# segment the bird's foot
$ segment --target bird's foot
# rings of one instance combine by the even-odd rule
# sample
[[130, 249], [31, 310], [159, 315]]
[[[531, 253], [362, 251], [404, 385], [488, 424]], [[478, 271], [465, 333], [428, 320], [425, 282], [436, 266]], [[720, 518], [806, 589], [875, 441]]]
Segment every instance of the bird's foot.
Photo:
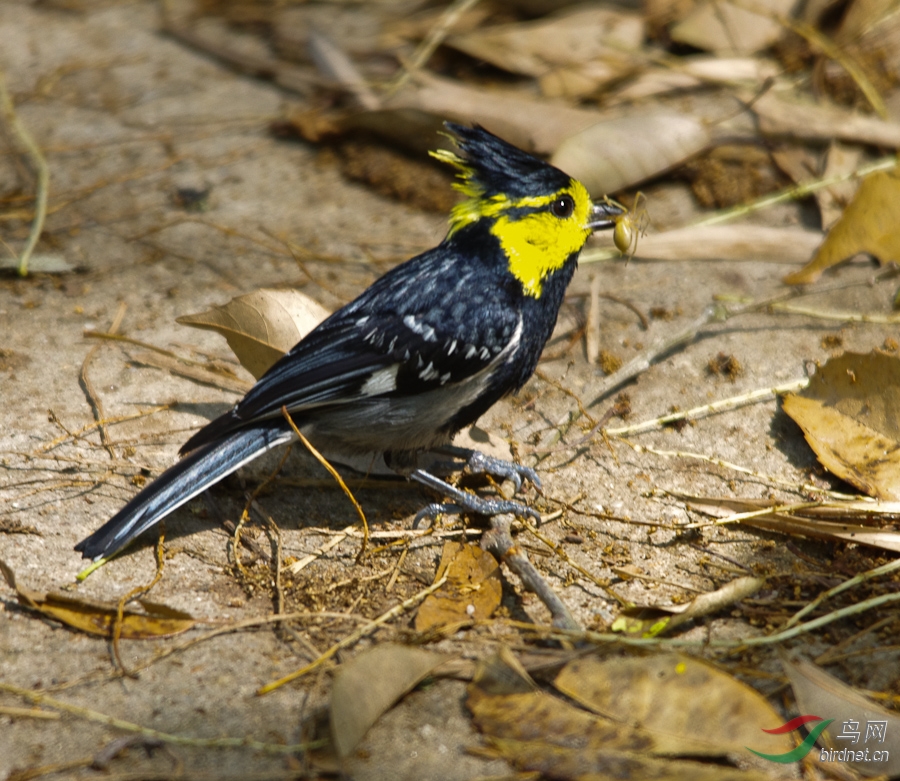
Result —
[[533, 484], [539, 491], [542, 487], [540, 479], [536, 471], [532, 468], [484, 454], [476, 450], [446, 446], [439, 451], [464, 461], [466, 470], [472, 474], [485, 474], [502, 479], [510, 479], [514, 484], [516, 492], [520, 492], [524, 479]]
[[[449, 498], [450, 502], [430, 504], [417, 513], [412, 527], [417, 528], [421, 521], [427, 518], [432, 522], [441, 514], [459, 514], [467, 512], [488, 516], [510, 513], [540, 521], [540, 514], [535, 510], [521, 503], [501, 498], [484, 498], [451, 485], [420, 468], [410, 473], [410, 478], [436, 491]], [[512, 468], [517, 465], [495, 459], [490, 460]], [[500, 475], [491, 470], [490, 474], [506, 477], [511, 477], [507, 474]], [[521, 486], [521, 476], [517, 484]]]

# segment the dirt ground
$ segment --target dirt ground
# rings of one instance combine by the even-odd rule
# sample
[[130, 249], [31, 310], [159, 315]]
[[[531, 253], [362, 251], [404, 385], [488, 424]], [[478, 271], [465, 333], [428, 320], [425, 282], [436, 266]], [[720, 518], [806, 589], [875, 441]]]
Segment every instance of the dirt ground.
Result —
[[[291, 108], [292, 97], [269, 84], [239, 75], [160, 33], [156, 5], [142, 1], [81, 14], [17, 1], [0, 4], [0, 64], [20, 117], [46, 153], [51, 173], [51, 212], [39, 251], [59, 253], [77, 269], [73, 274], [0, 277], [0, 555], [24, 586], [113, 601], [154, 576], [155, 556], [150, 539], [75, 586], [83, 562], [72, 546], [119, 509], [143, 478], [169, 465], [188, 433], [232, 404], [237, 395], [133, 362], [140, 347], [85, 338], [86, 329], [107, 330], [123, 310], [119, 333], [149, 344], [230, 359], [222, 337], [175, 324], [177, 316], [198, 312], [260, 287], [295, 286], [330, 308], [349, 300], [391, 265], [442, 240], [446, 218], [400, 205], [346, 181], [313, 146], [273, 139], [268, 125]], [[603, 290], [653, 315], [646, 330], [630, 308], [603, 301], [602, 347], [624, 361], [696, 319], [716, 294], [761, 298], [779, 291], [789, 266], [775, 262], [657, 263], [639, 258], [581, 268], [540, 372], [519, 397], [501, 403], [481, 421], [484, 428], [510, 438], [523, 461], [535, 464], [538, 449], [545, 496], [525, 495], [545, 513], [565, 509], [542, 529], [576, 563], [637, 604], [669, 603], [711, 590], [744, 569], [776, 579], [830, 571], [836, 558], [872, 555], [738, 527], [680, 533], [670, 528], [691, 519], [684, 502], [664, 493], [795, 498], [765, 478], [686, 458], [667, 458], [596, 439], [578, 449], [555, 449], [548, 433], [583, 401], [594, 401], [603, 376], [567, 337], [582, 322], [592, 275], [601, 274]], [[142, 725], [194, 738], [247, 737], [270, 745], [302, 742], [302, 724], [329, 700], [330, 673], [318, 672], [260, 698], [256, 689], [310, 661], [357, 626], [335, 618], [305, 622], [289, 638], [266, 627], [221, 636], [150, 665], [135, 678], [116, 676], [109, 643], [34, 617], [4, 588], [0, 598], [0, 682]], [[673, 351], [627, 387], [633, 422], [801, 377], [835, 347], [865, 352], [882, 346], [895, 329], [761, 313], [710, 326], [688, 346]], [[150, 598], [216, 624], [271, 614], [273, 607], [267, 567], [257, 561], [242, 579], [233, 570], [228, 537], [215, 516], [238, 519], [247, 491], [278, 462], [272, 459], [215, 489], [215, 508], [196, 501], [167, 521], [165, 571]], [[376, 725], [345, 770], [359, 779], [461, 779], [510, 773], [507, 764], [470, 753], [481, 742], [462, 706], [464, 683], [444, 679], [409, 696]], [[423, 536], [397, 566], [403, 546], [385, 546], [357, 565], [358, 537], [339, 544], [286, 584], [287, 609], [376, 616], [432, 582], [442, 540]], [[772, 400], [632, 438], [645, 447], [700, 453], [793, 483], [831, 484], [793, 423]], [[284, 554], [299, 559], [357, 520], [352, 506], [314, 464], [296, 454], [259, 502], [280, 527]], [[63, 777], [94, 777], [97, 771], [80, 766], [122, 733], [113, 726], [70, 714], [54, 721], [0, 714], [0, 779], [16, 769], [71, 763]], [[111, 765], [118, 777], [139, 777], [280, 778], [299, 769], [296, 758], [250, 749], [194, 746], [170, 746], [149, 756], [135, 748]], [[605, 627], [618, 611], [615, 600], [534, 539], [521, 536], [528, 551], [584, 627]], [[854, 286], [813, 299], [823, 309], [889, 311], [894, 281], [873, 282], [876, 267], [861, 259], [827, 277]], [[356, 492], [374, 530], [407, 530], [417, 509], [434, 498], [421, 489], [397, 482]], [[497, 625], [461, 632], [432, 646], [473, 660], [523, 637]], [[694, 209], [678, 188], [661, 185], [647, 190], [655, 226], [675, 225]], [[686, 638], [759, 635], [766, 627], [727, 611], [685, 630]], [[845, 662], [839, 671], [853, 685], [878, 690], [889, 686], [897, 653], [876, 664]], [[546, 623], [547, 609], [508, 573], [504, 607], [511, 616]], [[0, 155], [0, 187], [5, 198], [34, 185], [17, 156]], [[89, 398], [99, 401], [106, 419], [167, 407], [110, 427], [108, 448], [95, 432], [68, 437], [96, 420]], [[767, 694], [778, 686], [776, 657], [759, 653], [746, 680]], [[122, 643], [123, 663], [133, 667], [183, 639]], [[176, 196], [184, 188], [210, 191], [204, 212], [187, 212]], [[804, 219], [802, 210], [787, 206], [758, 218], [776, 226]], [[410, 632], [407, 616], [374, 634], [373, 640], [402, 639]], [[720, 353], [736, 358], [742, 369], [730, 377], [707, 368]], [[798, 641], [807, 656], [822, 652], [829, 641], [823, 634]], [[27, 222], [0, 233], [21, 247]], [[30, 705], [7, 689], [0, 693], [2, 707]], [[597, 420], [613, 402], [609, 397], [587, 411]], [[306, 250], [301, 265], [285, 246], [288, 241]], [[625, 581], [622, 566], [639, 575]]]

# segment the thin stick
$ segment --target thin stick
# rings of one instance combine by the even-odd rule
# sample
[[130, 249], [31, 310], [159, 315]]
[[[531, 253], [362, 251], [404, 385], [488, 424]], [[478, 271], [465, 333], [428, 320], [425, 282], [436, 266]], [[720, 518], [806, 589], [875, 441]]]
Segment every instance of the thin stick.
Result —
[[37, 693], [0, 681], [0, 690], [13, 694], [31, 702], [71, 714], [91, 722], [102, 724], [129, 732], [139, 734], [171, 744], [199, 747], [224, 748], [244, 748], [269, 754], [292, 754], [308, 751], [315, 744], [270, 744], [244, 737], [230, 738], [193, 738], [167, 733], [114, 717], [98, 711], [64, 702], [41, 693]]
[[316, 669], [341, 650], [350, 646], [371, 633], [384, 624], [410, 609], [443, 586], [447, 579], [446, 575], [433, 584], [391, 609], [387, 611], [377, 618], [349, 635], [331, 647], [313, 662], [280, 679], [266, 685], [257, 690], [257, 695], [264, 695]]
[[401, 89], [417, 71], [424, 66], [464, 13], [476, 5], [480, 0], [457, 0], [447, 8], [438, 21], [419, 45], [408, 64], [404, 65], [404, 70], [388, 87], [385, 93], [386, 98], [391, 96]]
[[295, 434], [309, 451], [325, 468], [332, 476], [339, 485], [355, 507], [363, 525], [364, 533], [363, 543], [357, 561], [363, 557], [368, 547], [369, 531], [367, 520], [362, 508], [342, 478], [336, 470], [309, 441], [302, 433], [296, 425], [288, 412], [286, 406], [282, 406], [281, 410], [284, 417], [288, 422]]
[[809, 382], [808, 377], [791, 381], [774, 387], [758, 389], [747, 393], [734, 396], [694, 408], [669, 414], [628, 426], [604, 429], [608, 436], [627, 436], [655, 429], [680, 420], [692, 420], [726, 410], [733, 409], [785, 393], [797, 391], [806, 387]]
[[29, 261], [42, 232], [46, 216], [49, 191], [49, 168], [40, 149], [19, 119], [6, 86], [2, 72], [0, 72], [0, 107], [9, 126], [28, 151], [37, 174], [37, 185], [34, 217], [27, 243], [19, 258], [18, 274], [27, 277]]

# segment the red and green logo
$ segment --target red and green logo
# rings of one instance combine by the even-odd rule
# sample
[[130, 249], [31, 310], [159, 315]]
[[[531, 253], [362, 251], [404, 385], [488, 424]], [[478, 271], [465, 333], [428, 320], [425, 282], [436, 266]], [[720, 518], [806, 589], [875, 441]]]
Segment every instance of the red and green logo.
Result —
[[821, 733], [832, 723], [833, 719], [824, 720], [820, 717], [813, 715], [801, 715], [776, 728], [762, 730], [769, 734], [783, 734], [792, 732], [809, 723], [818, 722], [809, 732], [805, 739], [791, 751], [779, 754], [767, 754], [745, 747], [750, 751], [760, 757], [769, 761], [785, 764], [801, 760], [811, 751]]

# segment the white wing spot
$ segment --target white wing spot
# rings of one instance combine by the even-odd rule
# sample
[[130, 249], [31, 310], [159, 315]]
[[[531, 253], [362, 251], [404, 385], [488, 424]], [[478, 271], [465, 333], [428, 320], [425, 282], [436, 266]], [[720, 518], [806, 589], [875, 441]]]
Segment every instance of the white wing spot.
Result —
[[434, 368], [433, 363], [429, 363], [427, 367], [420, 372], [419, 375], [420, 379], [425, 380], [430, 380], [438, 376], [438, 372]]
[[386, 368], [381, 369], [371, 374], [361, 388], [361, 393], [366, 396], [373, 396], [393, 392], [396, 388], [396, 379], [399, 368], [399, 364], [394, 364]]
[[487, 347], [482, 347], [480, 352], [479, 355], [482, 360], [487, 360], [490, 356], [490, 352]]
[[477, 353], [477, 349], [474, 345], [470, 345], [465, 355], [465, 359], [470, 359]]
[[452, 355], [455, 350], [457, 346], [457, 340], [453, 339], [448, 346], [447, 356], [448, 354], [448, 356]]
[[427, 341], [437, 341], [434, 329], [426, 324], [420, 322], [412, 315], [408, 315], [403, 318], [404, 324], [411, 330], [421, 336]]

